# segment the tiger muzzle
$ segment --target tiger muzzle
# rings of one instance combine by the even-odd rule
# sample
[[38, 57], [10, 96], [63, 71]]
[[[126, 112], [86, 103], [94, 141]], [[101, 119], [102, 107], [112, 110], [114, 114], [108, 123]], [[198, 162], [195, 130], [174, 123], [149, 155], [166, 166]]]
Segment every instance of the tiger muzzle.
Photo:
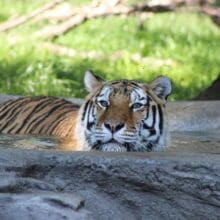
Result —
[[110, 131], [112, 133], [118, 132], [118, 131], [122, 129], [125, 125], [124, 123], [104, 123], [104, 127]]

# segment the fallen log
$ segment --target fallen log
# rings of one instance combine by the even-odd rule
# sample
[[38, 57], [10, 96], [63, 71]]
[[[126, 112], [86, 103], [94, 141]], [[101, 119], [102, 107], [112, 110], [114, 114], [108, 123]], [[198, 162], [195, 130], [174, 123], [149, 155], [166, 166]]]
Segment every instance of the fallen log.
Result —
[[48, 20], [52, 21], [52, 23], [60, 22], [65, 21], [71, 18], [76, 15], [80, 14], [81, 13], [88, 8], [92, 9], [97, 7], [101, 5], [105, 1], [93, 0], [89, 5], [83, 6], [74, 6], [69, 3], [67, 3], [60, 5], [60, 7], [53, 8], [52, 10], [48, 10], [41, 14], [37, 16], [34, 20], [34, 22], [37, 22], [43, 20]]
[[120, 4], [114, 4], [113, 6], [105, 5], [100, 5], [99, 7], [93, 8], [89, 7], [85, 8], [81, 12], [80, 14], [75, 15], [66, 21], [65, 21], [60, 24], [47, 27], [40, 31], [36, 33], [37, 36], [45, 38], [55, 38], [67, 32], [71, 29], [74, 28], [88, 20], [94, 19], [99, 17], [103, 17], [115, 15], [127, 15], [134, 14], [138, 12], [164, 12], [171, 11], [175, 10], [176, 6], [175, 4], [170, 4], [166, 5], [164, 4], [160, 4], [150, 5], [146, 3], [141, 3], [143, 4], [139, 4], [131, 6], [127, 6]]

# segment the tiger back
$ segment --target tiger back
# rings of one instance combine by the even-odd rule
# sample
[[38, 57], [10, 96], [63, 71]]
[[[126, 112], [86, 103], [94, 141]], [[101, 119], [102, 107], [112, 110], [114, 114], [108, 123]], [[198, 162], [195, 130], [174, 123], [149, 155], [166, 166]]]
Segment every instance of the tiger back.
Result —
[[6, 134], [23, 134], [46, 135], [50, 135], [62, 137], [70, 137], [74, 132], [75, 123], [79, 107], [63, 99], [54, 97], [25, 97], [15, 100], [9, 101], [0, 106], [0, 132]]

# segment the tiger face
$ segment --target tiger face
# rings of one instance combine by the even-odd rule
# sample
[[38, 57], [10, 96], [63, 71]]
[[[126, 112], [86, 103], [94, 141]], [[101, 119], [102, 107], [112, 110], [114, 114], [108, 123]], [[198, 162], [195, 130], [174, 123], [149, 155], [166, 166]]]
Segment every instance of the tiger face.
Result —
[[128, 80], [121, 80], [105, 82], [90, 71], [87, 71], [84, 79], [86, 88], [90, 93], [87, 98], [85, 103], [81, 108], [79, 122], [80, 126], [77, 128], [78, 134], [80, 130], [79, 139], [82, 146], [88, 150], [94, 149], [102, 151], [116, 152], [133, 151], [155, 151], [166, 145], [165, 140], [166, 131], [165, 114], [164, 109], [167, 97], [171, 92], [171, 85], [170, 80], [166, 77], [160, 77], [155, 80], [149, 85], [140, 82]]

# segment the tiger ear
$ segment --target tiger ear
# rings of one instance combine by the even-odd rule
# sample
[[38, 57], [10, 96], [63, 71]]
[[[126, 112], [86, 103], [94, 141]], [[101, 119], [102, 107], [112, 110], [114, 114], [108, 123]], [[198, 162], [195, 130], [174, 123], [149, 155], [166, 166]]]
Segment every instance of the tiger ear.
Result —
[[93, 91], [96, 87], [101, 85], [104, 81], [101, 77], [97, 76], [92, 72], [94, 71], [88, 70], [85, 72], [84, 79], [84, 84], [87, 91], [89, 92]]
[[171, 81], [168, 77], [164, 76], [161, 76], [157, 78], [150, 84], [150, 86], [156, 95], [160, 98], [164, 100], [167, 100], [168, 96], [171, 94], [172, 88]]

